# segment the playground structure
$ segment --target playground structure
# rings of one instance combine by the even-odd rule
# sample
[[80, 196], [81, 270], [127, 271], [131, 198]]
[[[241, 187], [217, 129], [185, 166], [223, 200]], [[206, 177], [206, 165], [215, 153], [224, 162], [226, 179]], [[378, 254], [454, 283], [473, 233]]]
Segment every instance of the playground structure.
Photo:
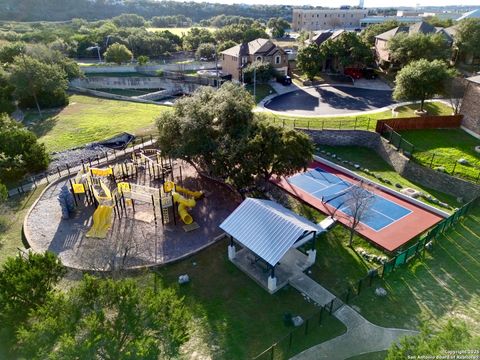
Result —
[[[171, 159], [163, 157], [159, 150], [153, 149], [144, 149], [133, 154], [130, 161], [123, 163], [118, 163], [106, 168], [96, 168], [85, 165], [70, 182], [70, 189], [77, 205], [83, 195], [87, 205], [92, 205], [96, 207], [93, 217], [93, 225], [85, 236], [96, 238], [105, 238], [115, 217], [121, 218], [128, 215], [128, 211], [131, 207], [135, 219], [135, 206], [139, 203], [150, 205], [156, 227], [160, 216], [162, 227], [172, 222], [176, 225], [176, 213], [174, 204], [178, 204], [178, 214], [181, 220], [187, 225], [194, 225], [194, 221], [188, 210], [196, 206], [196, 201], [204, 195], [201, 191], [192, 191], [176, 184], [173, 177], [173, 164]], [[181, 180], [181, 167], [179, 167]], [[139, 182], [145, 184], [140, 186]]]

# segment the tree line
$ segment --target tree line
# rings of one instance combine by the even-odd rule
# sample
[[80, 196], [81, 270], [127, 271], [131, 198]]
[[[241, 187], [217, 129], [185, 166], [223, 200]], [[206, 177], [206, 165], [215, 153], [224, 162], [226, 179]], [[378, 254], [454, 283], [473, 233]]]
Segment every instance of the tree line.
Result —
[[5, 0], [0, 3], [0, 20], [13, 21], [64, 21], [79, 17], [89, 20], [107, 19], [125, 13], [133, 13], [149, 19], [156, 16], [173, 16], [182, 15], [196, 23], [219, 15], [234, 16], [244, 16], [244, 14], [255, 14], [255, 18], [267, 20], [272, 17], [281, 17], [291, 20], [292, 7], [285, 5], [257, 5], [209, 3], [168, 1], [136, 0], [10, 0]]

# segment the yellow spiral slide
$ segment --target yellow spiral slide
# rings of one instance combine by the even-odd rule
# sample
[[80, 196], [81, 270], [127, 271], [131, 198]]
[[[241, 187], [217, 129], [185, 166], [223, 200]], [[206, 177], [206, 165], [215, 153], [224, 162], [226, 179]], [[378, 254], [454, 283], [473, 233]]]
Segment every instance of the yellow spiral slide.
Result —
[[[165, 192], [172, 192], [172, 195], [174, 202], [178, 203], [178, 212], [180, 217], [184, 223], [188, 225], [192, 223], [193, 219], [188, 212], [187, 208], [193, 208], [196, 204], [195, 200], [203, 196], [203, 193], [200, 191], [192, 191], [175, 184], [175, 183], [171, 181], [167, 181], [164, 185]], [[180, 192], [193, 198], [186, 198], [178, 193]]]

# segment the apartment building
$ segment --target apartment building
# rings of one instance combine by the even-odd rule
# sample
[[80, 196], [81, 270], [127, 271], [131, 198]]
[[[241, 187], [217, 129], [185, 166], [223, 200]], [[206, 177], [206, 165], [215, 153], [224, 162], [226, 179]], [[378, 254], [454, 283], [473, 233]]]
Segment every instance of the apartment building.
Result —
[[311, 10], [301, 9], [293, 9], [292, 22], [292, 31], [310, 31], [345, 28], [346, 29], [350, 29], [359, 28], [361, 20], [366, 17], [368, 13], [368, 9], [315, 9]]

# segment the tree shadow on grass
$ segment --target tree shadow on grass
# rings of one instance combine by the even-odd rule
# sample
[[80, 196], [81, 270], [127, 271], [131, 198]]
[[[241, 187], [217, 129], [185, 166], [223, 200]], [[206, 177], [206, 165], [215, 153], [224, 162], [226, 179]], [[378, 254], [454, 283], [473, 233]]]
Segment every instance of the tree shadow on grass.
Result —
[[[383, 326], [412, 328], [416, 326], [420, 320], [426, 319], [437, 322], [454, 313], [461, 317], [472, 318], [472, 310], [467, 307], [469, 303], [480, 297], [480, 291], [478, 287], [478, 279], [480, 275], [480, 262], [473, 256], [468, 255], [477, 253], [480, 249], [480, 241], [472, 242], [472, 230], [476, 239], [480, 240], [478, 233], [479, 225], [474, 216], [470, 216], [463, 224], [459, 224], [455, 229], [438, 238], [431, 253], [407, 266], [397, 269], [384, 280], [378, 280], [375, 286], [381, 286], [387, 289], [388, 295], [384, 298], [379, 298], [374, 295], [374, 288], [367, 290], [352, 302], [359, 307], [368, 320]], [[458, 308], [465, 305], [466, 308]]]
[[33, 131], [38, 138], [42, 137], [46, 135], [54, 128], [58, 121], [58, 114], [54, 114], [56, 115], [48, 116], [41, 120], [39, 120], [31, 126], [30, 125], [30, 130]]

